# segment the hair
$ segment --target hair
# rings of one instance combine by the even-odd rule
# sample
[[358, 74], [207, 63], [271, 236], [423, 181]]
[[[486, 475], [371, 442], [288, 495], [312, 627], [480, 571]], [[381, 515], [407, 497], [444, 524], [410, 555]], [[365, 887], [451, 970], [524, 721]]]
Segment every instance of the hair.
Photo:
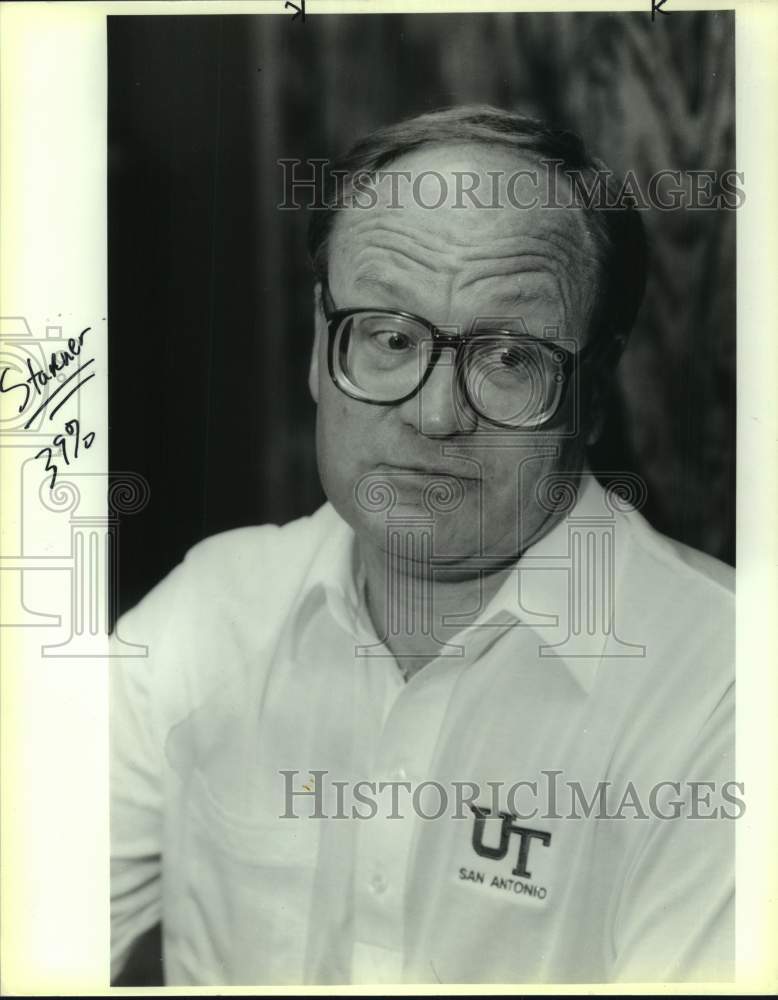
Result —
[[429, 112], [370, 132], [339, 157], [324, 174], [324, 186], [318, 203], [325, 205], [312, 212], [308, 232], [308, 251], [316, 278], [323, 281], [327, 277], [329, 242], [338, 211], [343, 208], [337, 197], [357, 175], [373, 175], [407, 153], [427, 145], [474, 143], [484, 146], [498, 146], [541, 160], [558, 161], [560, 175], [576, 175], [576, 182], [603, 185], [605, 206], [584, 205], [599, 262], [595, 300], [589, 328], [589, 342], [597, 345], [595, 353], [615, 365], [626, 342], [642, 299], [646, 280], [647, 254], [645, 231], [638, 212], [620, 197], [621, 184], [603, 162], [590, 154], [580, 137], [571, 131], [554, 128], [538, 119], [490, 106], [466, 105]]

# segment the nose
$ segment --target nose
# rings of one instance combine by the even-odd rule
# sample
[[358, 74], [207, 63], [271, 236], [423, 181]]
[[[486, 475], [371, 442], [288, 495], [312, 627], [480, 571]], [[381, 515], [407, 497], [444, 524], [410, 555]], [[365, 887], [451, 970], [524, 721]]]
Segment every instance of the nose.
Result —
[[455, 352], [453, 348], [443, 348], [441, 354], [420, 391], [402, 405], [402, 417], [421, 433], [430, 437], [448, 437], [454, 435], [472, 433], [477, 423], [477, 418], [458, 391], [455, 364]]

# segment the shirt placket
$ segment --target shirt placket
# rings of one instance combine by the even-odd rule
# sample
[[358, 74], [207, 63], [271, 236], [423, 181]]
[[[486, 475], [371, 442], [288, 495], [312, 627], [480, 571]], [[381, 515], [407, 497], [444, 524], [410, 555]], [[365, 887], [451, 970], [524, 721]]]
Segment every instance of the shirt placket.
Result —
[[[445, 659], [427, 665], [397, 696], [377, 740], [372, 774], [365, 776], [376, 785], [377, 816], [361, 822], [358, 832], [354, 887], [355, 935], [352, 964], [352, 982], [402, 983], [405, 923], [405, 885], [417, 824], [425, 822], [414, 811], [414, 790], [429, 777], [438, 737], [454, 685], [465, 665], [464, 660]], [[425, 800], [425, 810], [431, 812], [435, 809]]]

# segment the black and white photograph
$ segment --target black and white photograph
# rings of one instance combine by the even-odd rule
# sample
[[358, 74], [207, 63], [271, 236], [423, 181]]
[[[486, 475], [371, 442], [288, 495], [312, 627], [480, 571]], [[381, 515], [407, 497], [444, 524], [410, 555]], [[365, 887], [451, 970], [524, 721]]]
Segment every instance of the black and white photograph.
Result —
[[148, 647], [148, 656], [118, 659], [112, 678], [112, 928], [116, 982], [132, 985], [141, 966], [179, 985], [730, 980], [734, 964], [734, 820], [744, 808], [734, 767], [735, 214], [744, 192], [734, 164], [733, 13], [677, 13], [655, 24], [643, 13], [400, 15], [318, 17], [109, 18], [109, 261], [111, 465], [143, 472], [154, 499], [127, 527], [120, 554], [121, 642]]
[[[776, 463], [742, 434], [771, 435], [740, 372], [759, 352], [740, 277], [760, 253], [741, 221], [753, 197], [743, 164], [738, 4], [715, 10], [666, 0], [630, 10], [548, 5], [351, 9], [300, 1], [241, 5], [107, 5], [100, 29], [102, 136], [100, 205], [105, 247], [100, 315], [53, 307], [37, 323], [3, 302], [2, 401], [19, 525], [7, 533], [5, 622], [37, 643], [67, 713], [66, 670], [101, 676], [93, 771], [101, 793], [93, 863], [109, 880], [93, 887], [108, 989], [377, 987], [386, 993], [523, 986], [735, 989], [770, 931], [762, 921], [748, 952], [741, 922], [758, 884], [740, 866], [767, 831], [742, 732], [761, 739], [735, 692], [745, 680], [744, 634], [769, 615], [770, 517], [744, 542]], [[776, 688], [767, 625], [760, 651], [765, 719]], [[68, 538], [62, 552], [27, 511], [36, 507]], [[59, 603], [44, 606], [32, 586], [50, 578]], [[87, 839], [74, 791], [67, 823]]]

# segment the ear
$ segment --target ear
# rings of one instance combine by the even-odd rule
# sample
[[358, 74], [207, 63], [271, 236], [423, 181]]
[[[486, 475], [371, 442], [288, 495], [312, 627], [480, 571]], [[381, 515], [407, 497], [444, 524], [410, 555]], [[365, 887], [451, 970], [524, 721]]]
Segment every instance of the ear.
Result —
[[321, 284], [317, 281], [314, 287], [314, 335], [309, 370], [309, 389], [314, 402], [318, 404], [319, 398], [319, 355], [325, 332], [325, 323], [321, 301]]
[[601, 409], [598, 412], [596, 417], [590, 428], [587, 440], [587, 446], [592, 446], [598, 441], [603, 431], [604, 419], [604, 415]]
[[611, 373], [601, 373], [597, 374], [592, 385], [589, 406], [593, 415], [591, 421], [587, 438], [587, 446], [592, 446], [598, 441], [603, 431], [607, 406], [610, 395], [613, 390], [613, 377]]

